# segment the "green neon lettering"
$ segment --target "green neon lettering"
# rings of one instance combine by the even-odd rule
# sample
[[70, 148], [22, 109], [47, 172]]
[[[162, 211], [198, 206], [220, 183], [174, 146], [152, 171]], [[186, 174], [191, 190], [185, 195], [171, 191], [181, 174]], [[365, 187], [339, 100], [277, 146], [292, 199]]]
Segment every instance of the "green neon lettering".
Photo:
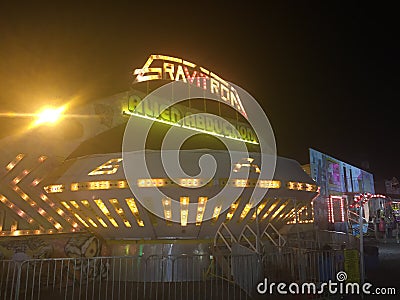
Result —
[[205, 118], [205, 122], [206, 130], [212, 132], [214, 132], [214, 122], [212, 121], [215, 121], [211, 118], [207, 116]]
[[170, 110], [170, 121], [176, 123], [178, 123], [181, 119], [182, 113], [177, 109], [173, 107], [171, 107]]
[[196, 121], [195, 116], [194, 116], [190, 113], [186, 113], [185, 121], [185, 125], [187, 126], [196, 128]]
[[205, 121], [204, 116], [200, 115], [196, 115], [196, 128], [199, 129], [203, 129], [204, 131], [205, 127]]

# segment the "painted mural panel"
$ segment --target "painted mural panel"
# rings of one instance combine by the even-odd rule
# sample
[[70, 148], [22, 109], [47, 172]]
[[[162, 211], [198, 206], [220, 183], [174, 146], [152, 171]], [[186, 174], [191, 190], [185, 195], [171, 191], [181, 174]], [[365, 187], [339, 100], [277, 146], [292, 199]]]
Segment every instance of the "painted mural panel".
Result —
[[329, 190], [332, 190], [340, 192], [342, 191], [342, 184], [341, 177], [342, 179], [341, 173], [340, 162], [336, 160], [329, 158], [326, 161], [327, 169], [326, 169], [328, 181], [328, 186]]
[[22, 236], [18, 237], [4, 237], [0, 238], [0, 259], [7, 259], [20, 260], [48, 258], [72, 257], [90, 257], [108, 255], [107, 250], [102, 239], [91, 234], [67, 234], [65, 235]]
[[356, 167], [336, 159], [330, 156], [313, 149], [310, 149], [310, 166], [311, 176], [321, 188], [321, 196], [327, 196], [331, 194], [351, 192], [349, 193], [362, 193], [366, 192], [374, 194], [375, 193], [373, 175], [368, 172]]

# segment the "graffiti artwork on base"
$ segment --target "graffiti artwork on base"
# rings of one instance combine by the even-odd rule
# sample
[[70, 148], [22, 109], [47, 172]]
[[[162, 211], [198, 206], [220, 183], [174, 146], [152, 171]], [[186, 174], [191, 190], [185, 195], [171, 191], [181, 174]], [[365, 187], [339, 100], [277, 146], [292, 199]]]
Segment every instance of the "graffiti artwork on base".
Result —
[[73, 263], [72, 270], [71, 270], [73, 278], [77, 280], [81, 278], [89, 278], [93, 280], [98, 279], [105, 278], [107, 274], [109, 267], [109, 263], [107, 259], [103, 258], [95, 258], [101, 255], [102, 243], [100, 239], [95, 236], [88, 234], [70, 238], [66, 244], [64, 250], [67, 257], [74, 258], [82, 258]]
[[37, 259], [48, 258], [52, 256], [53, 252], [53, 246], [44, 240], [40, 238], [36, 237], [28, 237], [30, 238], [18, 239], [10, 239], [4, 240], [0, 242], [0, 259], [9, 259], [18, 260]]

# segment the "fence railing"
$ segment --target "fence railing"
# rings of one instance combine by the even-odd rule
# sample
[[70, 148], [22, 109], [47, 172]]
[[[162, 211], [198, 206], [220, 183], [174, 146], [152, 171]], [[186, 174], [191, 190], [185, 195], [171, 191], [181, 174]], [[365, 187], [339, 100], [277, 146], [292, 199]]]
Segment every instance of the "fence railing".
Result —
[[263, 261], [265, 276], [274, 281], [295, 282], [308, 282], [319, 283], [326, 282], [329, 280], [335, 280], [338, 272], [344, 270], [344, 253], [340, 250], [313, 250], [293, 248], [288, 248], [264, 256]]
[[[54, 300], [69, 299], [161, 299], [251, 299], [249, 293], [242, 289], [236, 282], [239, 277], [243, 280], [243, 267], [250, 266], [253, 256], [219, 257], [205, 255], [186, 255], [172, 256], [154, 255], [146, 257], [103, 257], [81, 258], [39, 259], [26, 260], [22, 262], [10, 261], [0, 261], [0, 299], [10, 299], [14, 300], [29, 299], [50, 299]], [[220, 265], [222, 259], [228, 260], [231, 267], [228, 274]]]
[[[338, 271], [343, 270], [343, 262], [340, 251], [313, 251], [302, 249], [285, 248], [281, 251], [266, 254], [261, 256], [257, 254], [213, 256], [209, 254], [195, 255], [153, 255], [146, 257], [103, 257], [81, 258], [35, 259], [20, 262], [14, 261], [0, 261], [0, 299], [24, 300], [43, 299], [59, 300], [76, 299], [183, 299], [252, 299], [257, 298], [256, 285], [265, 278], [274, 281], [314, 282], [316, 283], [332, 279]], [[229, 268], [223, 267], [228, 264]]]

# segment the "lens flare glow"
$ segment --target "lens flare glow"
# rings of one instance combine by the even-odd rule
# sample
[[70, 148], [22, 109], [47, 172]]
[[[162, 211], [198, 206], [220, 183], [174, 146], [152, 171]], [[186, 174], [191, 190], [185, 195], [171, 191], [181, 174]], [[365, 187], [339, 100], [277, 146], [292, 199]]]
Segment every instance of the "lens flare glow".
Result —
[[62, 107], [55, 108], [51, 107], [48, 107], [44, 109], [37, 114], [37, 120], [35, 121], [35, 125], [39, 125], [47, 123], [49, 124], [53, 124], [60, 120], [62, 117], [63, 112], [66, 110], [66, 106], [62, 106]]

